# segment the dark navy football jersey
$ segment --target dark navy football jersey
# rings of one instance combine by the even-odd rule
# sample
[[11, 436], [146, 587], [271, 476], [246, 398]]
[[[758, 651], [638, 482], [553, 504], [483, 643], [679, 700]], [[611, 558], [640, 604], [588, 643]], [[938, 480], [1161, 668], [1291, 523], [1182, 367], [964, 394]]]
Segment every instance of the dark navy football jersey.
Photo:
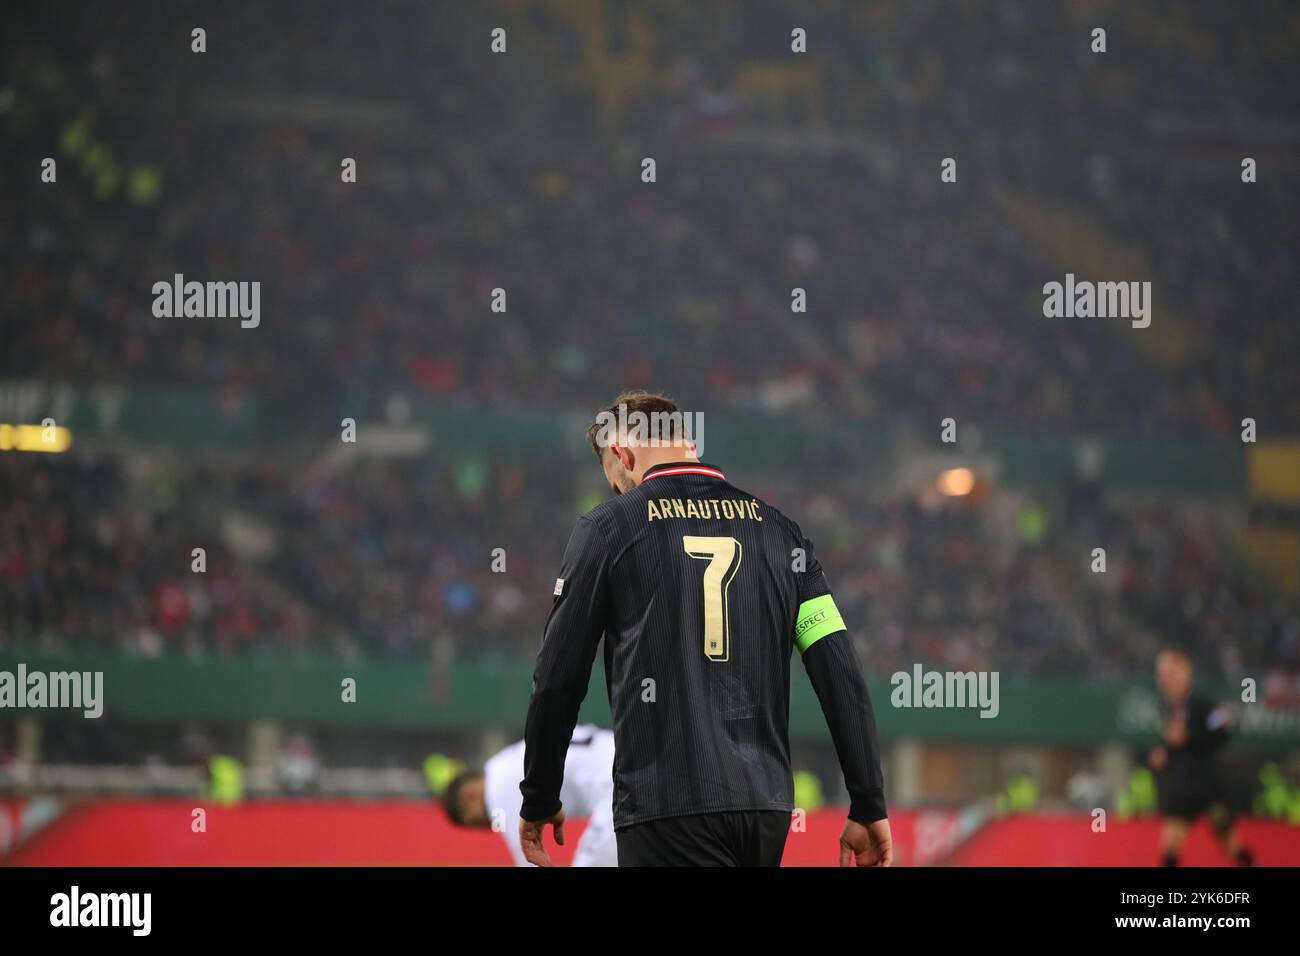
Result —
[[828, 720], [853, 804], [849, 815], [866, 823], [886, 816], [874, 721], [860, 668], [813, 547], [794, 523], [774, 508], [729, 483], [718, 468], [695, 462], [678, 462], [649, 469], [638, 487], [599, 506], [578, 520], [564, 557], [536, 666], [527, 724], [523, 817], [538, 820], [557, 812], [566, 749], [588, 682], [598, 643], [605, 638], [604, 660], [615, 736], [614, 815], [616, 829], [663, 817], [743, 810], [793, 810], [793, 789], [788, 737], [790, 668], [793, 651], [800, 652]]

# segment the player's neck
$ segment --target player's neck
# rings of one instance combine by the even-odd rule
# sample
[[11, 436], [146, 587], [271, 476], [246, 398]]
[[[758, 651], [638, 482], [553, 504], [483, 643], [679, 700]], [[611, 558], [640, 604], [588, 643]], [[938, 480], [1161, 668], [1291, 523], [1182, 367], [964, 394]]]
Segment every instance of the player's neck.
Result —
[[643, 462], [638, 460], [639, 471], [634, 476], [638, 485], [644, 480], [646, 473], [652, 469], [663, 465], [683, 463], [699, 464], [699, 460], [696, 454], [682, 446], [671, 446], [659, 448], [645, 449], [647, 453]]

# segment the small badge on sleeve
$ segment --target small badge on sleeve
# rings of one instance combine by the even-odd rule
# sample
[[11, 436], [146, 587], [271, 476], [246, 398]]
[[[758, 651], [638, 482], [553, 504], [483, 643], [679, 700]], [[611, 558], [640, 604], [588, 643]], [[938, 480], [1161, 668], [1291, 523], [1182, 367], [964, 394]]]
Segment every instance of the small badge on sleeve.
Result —
[[563, 578], [557, 578], [554, 588], [553, 595], [559, 597], [562, 593], [565, 582]]

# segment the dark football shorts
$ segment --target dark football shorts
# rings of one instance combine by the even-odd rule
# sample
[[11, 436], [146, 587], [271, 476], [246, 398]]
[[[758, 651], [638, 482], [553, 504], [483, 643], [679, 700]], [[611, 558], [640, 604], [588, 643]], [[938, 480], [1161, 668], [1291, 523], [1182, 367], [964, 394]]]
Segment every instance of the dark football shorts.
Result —
[[616, 832], [619, 867], [654, 866], [702, 867], [779, 866], [791, 821], [790, 811], [733, 811], [663, 818], [629, 826]]
[[1203, 815], [1209, 815], [1213, 824], [1220, 828], [1226, 828], [1232, 821], [1234, 816], [1228, 794], [1221, 788], [1216, 786], [1183, 784], [1179, 785], [1162, 786], [1159, 791], [1159, 808], [1161, 816], [1191, 822]]

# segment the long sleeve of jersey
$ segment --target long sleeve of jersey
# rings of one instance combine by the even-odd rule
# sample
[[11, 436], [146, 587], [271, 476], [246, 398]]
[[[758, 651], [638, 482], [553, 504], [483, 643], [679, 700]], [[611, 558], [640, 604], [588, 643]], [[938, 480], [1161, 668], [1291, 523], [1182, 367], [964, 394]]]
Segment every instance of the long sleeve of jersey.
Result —
[[1187, 739], [1181, 747], [1170, 749], [1183, 751], [1196, 756], [1214, 755], [1228, 740], [1230, 735], [1230, 711], [1225, 707], [1217, 707], [1209, 701], [1193, 694], [1188, 703], [1185, 716], [1187, 735]]
[[828, 725], [851, 801], [849, 817], [864, 825], [887, 817], [875, 721], [867, 687], [846, 631], [842, 630], [816, 641], [804, 654], [803, 661]]
[[849, 818], [865, 825], [887, 817], [874, 714], [860, 664], [828, 586], [823, 570], [814, 555], [811, 543], [805, 538], [803, 544], [807, 565], [800, 584], [800, 606], [796, 622], [795, 641], [827, 722], [851, 801]]
[[549, 818], [561, 808], [560, 792], [563, 779], [565, 758], [582, 702], [586, 695], [596, 650], [604, 631], [607, 608], [607, 550], [601, 531], [586, 517], [580, 519], [568, 542], [555, 590], [556, 594], [535, 665], [532, 690], [525, 728], [525, 775], [520, 787], [523, 798], [521, 817], [531, 821]]

